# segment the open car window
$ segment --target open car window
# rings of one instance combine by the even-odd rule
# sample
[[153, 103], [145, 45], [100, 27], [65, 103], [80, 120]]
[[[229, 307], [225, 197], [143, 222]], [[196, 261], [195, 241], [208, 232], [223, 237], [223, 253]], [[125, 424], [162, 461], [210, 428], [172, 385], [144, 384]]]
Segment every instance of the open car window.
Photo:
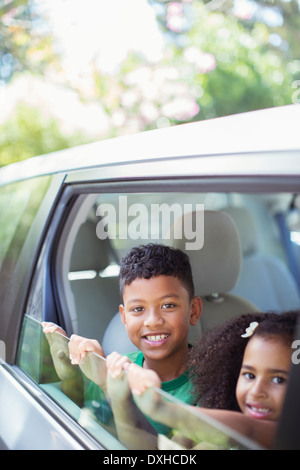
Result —
[[[93, 353], [89, 353], [79, 366], [70, 363], [68, 348], [69, 339], [57, 332], [44, 334], [41, 323], [27, 315], [24, 320], [23, 331], [19, 351], [19, 364], [25, 372], [29, 374], [41, 388], [48, 395], [74, 419], [105, 448], [110, 449], [187, 450], [222, 449], [260, 449], [259, 445], [220, 423], [206, 416], [199, 416], [191, 407], [187, 408], [184, 404], [159, 389], [154, 389], [166, 407], [162, 424], [167, 427], [167, 431], [162, 434], [153, 431], [142, 424], [137, 427], [135, 423], [126, 422], [126, 433], [112, 411], [110, 392], [114, 401], [123, 400], [124, 378], [121, 384], [117, 382], [114, 386], [107, 387], [106, 360]], [[168, 427], [168, 414], [170, 410], [173, 416], [178, 415], [178, 427]]]
[[[187, 251], [191, 261], [196, 293], [203, 300], [203, 309], [199, 322], [192, 329], [189, 341], [192, 345], [207, 330], [235, 315], [257, 311], [285, 311], [300, 308], [299, 277], [300, 244], [299, 240], [300, 210], [296, 195], [288, 190], [284, 192], [200, 192], [196, 185], [191, 183], [190, 192], [179, 191], [170, 182], [169, 191], [161, 192], [137, 188], [118, 185], [119, 191], [97, 184], [92, 187], [73, 187], [61, 206], [67, 208], [68, 212], [53, 218], [35, 269], [28, 298], [18, 351], [18, 364], [40, 387], [106, 449], [126, 449], [132, 446], [149, 447], [148, 436], [141, 440], [142, 433], [136, 428], [132, 434], [133, 444], [120, 439], [114, 415], [98, 377], [106, 377], [105, 360], [95, 355], [89, 355], [85, 370], [71, 365], [68, 356], [68, 339], [56, 333], [46, 338], [41, 327], [41, 321], [51, 321], [63, 327], [69, 336], [73, 333], [99, 341], [106, 355], [114, 351], [125, 354], [135, 350], [120, 319], [119, 269], [121, 259], [132, 247], [150, 242], [170, 244]], [[162, 401], [168, 398], [181, 417], [180, 429], [171, 429], [171, 436], [159, 435], [154, 444], [151, 436], [151, 445], [163, 448], [256, 448], [256, 444], [204, 416], [200, 416], [159, 390]], [[172, 230], [175, 220], [191, 212], [198, 213], [179, 233]], [[65, 364], [70, 376], [58, 373], [57, 362]]]

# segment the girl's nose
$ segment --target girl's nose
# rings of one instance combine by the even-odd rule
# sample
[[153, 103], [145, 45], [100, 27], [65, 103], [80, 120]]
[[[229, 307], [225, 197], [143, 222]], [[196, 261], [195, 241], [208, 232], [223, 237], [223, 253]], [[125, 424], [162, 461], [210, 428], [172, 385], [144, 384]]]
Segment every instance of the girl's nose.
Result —
[[259, 379], [256, 379], [253, 383], [250, 390], [250, 393], [253, 398], [263, 398], [267, 396], [267, 390], [264, 381]]

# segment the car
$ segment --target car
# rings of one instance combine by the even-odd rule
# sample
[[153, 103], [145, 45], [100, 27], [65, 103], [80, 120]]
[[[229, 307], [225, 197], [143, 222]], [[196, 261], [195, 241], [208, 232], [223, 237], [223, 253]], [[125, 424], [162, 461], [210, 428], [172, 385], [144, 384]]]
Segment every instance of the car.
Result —
[[[41, 326], [43, 321], [56, 323], [66, 331], [68, 337], [74, 333], [100, 341], [106, 354], [116, 350], [122, 354], [134, 350], [119, 319], [118, 308], [120, 302], [118, 277], [121, 258], [134, 246], [151, 242], [168, 244], [186, 250], [192, 263], [196, 293], [203, 299], [203, 312], [197, 325], [191, 332], [191, 342], [230, 317], [251, 311], [282, 311], [300, 309], [300, 106], [295, 104], [191, 123], [114, 138], [36, 157], [1, 168], [0, 173], [0, 357], [0, 449], [92, 449], [127, 450], [118, 438], [109, 405], [104, 397], [84, 404], [78, 395], [75, 381], [68, 389], [63, 387], [53, 361], [53, 354], [64, 355], [69, 339], [55, 332], [59, 347], [54, 354]], [[273, 449], [299, 449], [299, 405], [300, 375], [296, 353], [288, 389]], [[209, 448], [258, 449], [261, 445], [230, 429], [185, 410], [187, 419], [197, 420], [193, 431], [209, 429], [208, 435], [217, 435], [216, 440], [207, 444]], [[89, 367], [98, 373], [105, 369], [105, 359], [91, 353]], [[81, 388], [89, 386], [88, 374], [77, 371]], [[162, 439], [159, 449], [178, 448]]]

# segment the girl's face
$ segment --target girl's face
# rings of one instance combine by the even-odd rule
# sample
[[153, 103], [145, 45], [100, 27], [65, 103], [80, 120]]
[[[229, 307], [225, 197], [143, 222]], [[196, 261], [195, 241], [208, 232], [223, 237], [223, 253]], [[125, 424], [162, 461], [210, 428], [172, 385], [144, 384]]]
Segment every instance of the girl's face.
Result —
[[280, 415], [286, 391], [291, 361], [291, 349], [279, 339], [275, 338], [264, 338], [255, 336], [249, 340], [245, 350], [242, 366], [237, 384], [236, 393], [237, 400], [242, 413], [256, 419], [274, 420], [278, 420]]

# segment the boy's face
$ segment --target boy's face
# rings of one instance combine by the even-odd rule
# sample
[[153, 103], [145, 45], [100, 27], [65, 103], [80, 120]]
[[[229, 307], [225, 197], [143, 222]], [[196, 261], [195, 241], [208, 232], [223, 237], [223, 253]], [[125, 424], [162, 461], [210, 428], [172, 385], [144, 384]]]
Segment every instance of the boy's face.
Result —
[[187, 352], [189, 325], [195, 325], [201, 313], [201, 299], [195, 298], [191, 301], [187, 291], [179, 279], [172, 276], [158, 276], [147, 279], [136, 279], [130, 285], [126, 285], [123, 292], [123, 300], [124, 304], [120, 306], [121, 319], [126, 328], [130, 340], [144, 353], [145, 361], [173, 360], [177, 357], [183, 359]]

